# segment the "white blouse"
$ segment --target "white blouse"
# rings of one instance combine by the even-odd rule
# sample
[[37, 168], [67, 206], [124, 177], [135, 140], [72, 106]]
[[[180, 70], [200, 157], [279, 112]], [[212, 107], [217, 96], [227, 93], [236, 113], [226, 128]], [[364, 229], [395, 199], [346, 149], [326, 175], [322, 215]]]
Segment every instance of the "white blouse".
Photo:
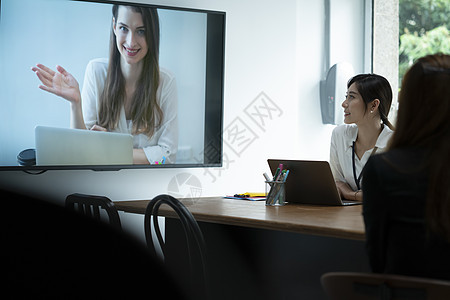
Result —
[[[177, 92], [175, 78], [168, 71], [160, 69], [160, 84], [157, 93], [157, 97], [160, 106], [163, 112], [163, 120], [161, 125], [155, 132], [151, 138], [143, 134], [134, 135], [134, 148], [142, 148], [148, 160], [151, 164], [162, 161], [164, 156], [167, 163], [175, 163], [178, 144]], [[85, 125], [89, 129], [98, 122], [98, 117], [100, 98], [103, 91], [106, 79], [108, 66], [108, 59], [104, 58], [98, 58], [90, 61], [87, 66], [85, 74], [82, 92], [82, 108]], [[123, 133], [132, 133], [132, 121], [126, 119], [125, 110], [123, 106], [120, 113], [118, 127], [113, 131]]]
[[[353, 171], [352, 155], [353, 153], [352, 146], [357, 137], [358, 131], [358, 127], [354, 124], [345, 124], [337, 127], [333, 130], [332, 134], [330, 152], [330, 165], [335, 181], [339, 181], [346, 182], [354, 191], [358, 190]], [[375, 145], [377, 149], [376, 153], [380, 153], [386, 150], [387, 144], [393, 132], [388, 126], [384, 125], [383, 129], [378, 138]], [[360, 160], [356, 154], [355, 156], [355, 164], [356, 176], [359, 176], [372, 153], [373, 149], [368, 149], [363, 155]]]

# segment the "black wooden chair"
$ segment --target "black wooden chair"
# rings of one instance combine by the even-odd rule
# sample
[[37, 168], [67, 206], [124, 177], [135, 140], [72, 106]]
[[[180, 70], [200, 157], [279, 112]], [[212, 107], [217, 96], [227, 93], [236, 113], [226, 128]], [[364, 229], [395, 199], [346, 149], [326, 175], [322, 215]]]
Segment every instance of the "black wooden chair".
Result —
[[332, 272], [324, 274], [321, 278], [321, 283], [326, 293], [331, 300], [392, 300], [400, 299], [419, 300], [431, 300], [450, 299], [450, 281], [386, 274], [365, 273], [351, 272]]
[[[148, 248], [156, 256], [157, 242], [164, 255], [164, 241], [159, 227], [158, 216], [159, 207], [163, 204], [169, 205], [177, 214], [181, 223], [187, 242], [187, 253], [190, 269], [190, 278], [185, 278], [184, 283], [189, 282], [187, 289], [189, 294], [193, 295], [194, 299], [205, 299], [209, 298], [208, 283], [206, 246], [203, 235], [198, 224], [193, 216], [187, 208], [177, 199], [169, 195], [160, 195], [152, 199], [147, 206], [144, 220], [145, 228], [145, 235]], [[152, 223], [156, 236], [155, 242], [152, 236]], [[168, 267], [172, 274], [181, 270], [172, 270]]]
[[121, 229], [121, 224], [118, 212], [112, 201], [108, 198], [103, 196], [98, 196], [75, 193], [67, 196], [65, 202], [66, 208], [70, 209], [82, 214], [100, 221], [102, 218], [102, 211], [104, 211], [108, 217], [108, 223], [118, 229]]

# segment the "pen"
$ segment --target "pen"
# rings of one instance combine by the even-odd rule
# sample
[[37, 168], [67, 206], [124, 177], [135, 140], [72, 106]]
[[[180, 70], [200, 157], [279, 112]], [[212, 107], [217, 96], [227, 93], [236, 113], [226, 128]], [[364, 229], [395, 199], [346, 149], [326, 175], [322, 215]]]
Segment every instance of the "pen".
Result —
[[285, 182], [289, 174], [289, 170], [288, 169], [285, 173], [283, 180], [283, 182]]
[[234, 197], [245, 198], [252, 198], [261, 197], [265, 197], [265, 194], [263, 193], [252, 193], [246, 192], [248, 193], [239, 194], [235, 194]]
[[280, 179], [280, 175], [281, 177], [283, 169], [283, 165], [281, 162], [278, 167], [278, 168], [280, 172], [279, 171], [277, 178], [276, 176], [275, 181], [281, 180]]
[[247, 192], [243, 195], [246, 195], [248, 197], [265, 197], [265, 193], [255, 193]]
[[277, 179], [280, 172], [280, 168], [278, 167], [274, 175], [273, 180], [273, 181], [277, 181], [275, 180]]
[[263, 176], [265, 177], [266, 181], [271, 181], [271, 180], [267, 173], [264, 173]]

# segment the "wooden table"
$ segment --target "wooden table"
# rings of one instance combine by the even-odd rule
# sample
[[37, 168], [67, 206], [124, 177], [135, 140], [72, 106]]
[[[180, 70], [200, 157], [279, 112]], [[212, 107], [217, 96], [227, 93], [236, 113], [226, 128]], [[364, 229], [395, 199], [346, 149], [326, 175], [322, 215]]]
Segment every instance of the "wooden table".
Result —
[[[212, 299], [327, 299], [320, 284], [320, 278], [324, 273], [332, 271], [350, 271], [363, 272], [370, 271], [364, 246], [364, 228], [361, 205], [347, 206], [321, 206], [290, 204], [280, 207], [266, 207], [264, 201], [250, 201], [227, 199], [220, 197], [208, 197], [195, 199], [181, 199], [182, 203], [187, 207], [197, 220], [207, 243]], [[184, 235], [179, 221], [170, 207], [163, 204], [160, 208], [160, 215], [165, 216], [165, 238], [166, 262], [171, 262], [172, 269], [179, 274], [181, 282], [190, 275], [183, 272], [183, 263], [180, 259], [187, 251], [184, 247]], [[118, 210], [129, 213], [144, 214], [149, 200], [119, 201], [114, 202]]]
[[[364, 240], [364, 226], [361, 211], [361, 205], [345, 206], [321, 206], [294, 204], [289, 204], [279, 207], [266, 206], [264, 201], [253, 201], [230, 199], [219, 197], [205, 197], [196, 199], [184, 199], [180, 200], [190, 211], [198, 221], [220, 224], [282, 231], [341, 238], [359, 240]], [[130, 213], [144, 214], [149, 200], [139, 200], [137, 201], [118, 201], [114, 203], [118, 210]], [[170, 207], [163, 205], [160, 209], [160, 215], [168, 217], [175, 217], [174, 213]]]

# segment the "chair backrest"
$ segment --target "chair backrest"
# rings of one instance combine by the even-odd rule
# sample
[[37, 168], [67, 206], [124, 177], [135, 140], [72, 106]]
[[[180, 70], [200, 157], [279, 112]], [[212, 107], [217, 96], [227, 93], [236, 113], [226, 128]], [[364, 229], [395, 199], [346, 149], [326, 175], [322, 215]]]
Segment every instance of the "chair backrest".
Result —
[[109, 224], [110, 224], [118, 229], [121, 229], [121, 224], [118, 212], [112, 201], [108, 198], [103, 196], [95, 196], [76, 193], [67, 196], [65, 202], [65, 206], [70, 209], [100, 221], [102, 220], [101, 215], [102, 215], [101, 211], [105, 211], [109, 219]]
[[450, 281], [387, 274], [364, 273], [352, 272], [332, 272], [324, 274], [321, 278], [321, 283], [330, 300], [361, 300], [370, 299], [391, 300], [402, 299], [421, 300], [450, 299]]
[[[154, 242], [152, 235], [152, 224], [155, 231], [158, 242], [164, 256], [164, 243], [161, 232], [159, 227], [158, 216], [159, 207], [163, 204], [169, 205], [177, 214], [182, 224], [188, 246], [188, 252], [187, 254], [191, 268], [191, 276], [190, 281], [191, 289], [190, 293], [197, 299], [207, 299], [209, 295], [207, 279], [208, 279], [206, 257], [206, 246], [203, 235], [197, 222], [194, 217], [186, 207], [177, 199], [169, 195], [160, 195], [152, 199], [147, 206], [144, 220], [146, 241], [150, 251], [155, 255], [157, 246]], [[194, 259], [200, 256], [200, 261]]]

